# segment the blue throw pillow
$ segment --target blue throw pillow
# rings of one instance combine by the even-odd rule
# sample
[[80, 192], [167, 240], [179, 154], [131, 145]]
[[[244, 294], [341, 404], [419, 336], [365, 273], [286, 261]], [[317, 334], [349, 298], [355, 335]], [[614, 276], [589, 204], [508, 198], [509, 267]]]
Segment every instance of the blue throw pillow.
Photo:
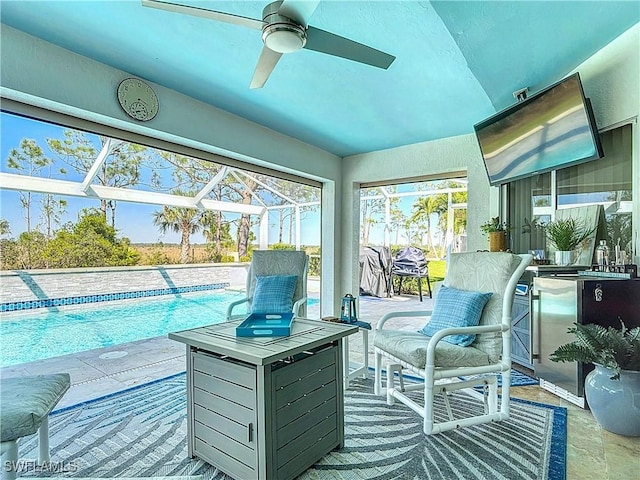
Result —
[[273, 275], [271, 276], [257, 276], [256, 283], [253, 296], [251, 312], [263, 314], [274, 314], [291, 313], [293, 306], [293, 298], [297, 284], [298, 277], [294, 275]]
[[[428, 336], [433, 336], [437, 331], [447, 328], [474, 326], [479, 324], [483, 309], [493, 294], [459, 290], [454, 288], [443, 285], [437, 294], [431, 318], [421, 332]], [[475, 340], [475, 334], [459, 335], [444, 336], [443, 340], [449, 343], [461, 346], [469, 346]]]

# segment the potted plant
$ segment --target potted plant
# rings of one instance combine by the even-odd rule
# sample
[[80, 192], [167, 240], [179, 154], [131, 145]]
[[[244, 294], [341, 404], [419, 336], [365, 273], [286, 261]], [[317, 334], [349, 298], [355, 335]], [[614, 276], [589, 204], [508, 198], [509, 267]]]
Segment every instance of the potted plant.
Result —
[[640, 436], [640, 326], [629, 330], [621, 320], [622, 329], [592, 324], [575, 324], [574, 328], [569, 328], [569, 333], [575, 334], [575, 340], [556, 349], [550, 356], [550, 361], [561, 362], [573, 362], [594, 363], [595, 369], [585, 377], [585, 394], [589, 407], [598, 423], [606, 430], [625, 436]]
[[506, 222], [500, 222], [500, 217], [493, 217], [488, 221], [479, 226], [483, 233], [489, 236], [489, 250], [493, 252], [498, 251], [507, 251], [507, 231], [510, 229]]
[[569, 217], [562, 219], [557, 219], [544, 225], [547, 238], [556, 247], [555, 260], [557, 265], [569, 265], [573, 262], [574, 250], [594, 232], [595, 227], [591, 228], [587, 227], [582, 221]]

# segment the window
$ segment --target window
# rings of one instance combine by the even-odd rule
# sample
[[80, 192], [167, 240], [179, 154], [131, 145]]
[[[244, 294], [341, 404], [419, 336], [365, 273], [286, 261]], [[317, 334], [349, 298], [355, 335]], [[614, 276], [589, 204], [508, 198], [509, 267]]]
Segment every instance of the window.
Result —
[[[248, 259], [251, 248], [279, 244], [278, 248], [312, 247], [311, 254], [319, 254], [320, 232], [320, 189], [314, 182], [302, 183], [298, 177], [244, 164], [212, 154], [66, 117], [40, 120], [30, 116], [3, 111], [0, 118], [3, 145], [0, 172], [0, 197], [4, 208], [2, 214], [2, 269], [58, 268], [152, 264], [214, 262]], [[96, 258], [88, 259], [85, 254], [74, 260], [64, 253], [69, 249], [54, 248], [61, 238], [86, 240], [86, 235], [70, 235], [83, 219], [90, 221], [101, 215], [108, 227], [114, 230], [114, 248], [122, 244], [127, 253], [112, 259], [97, 248]], [[34, 108], [32, 113], [47, 117], [46, 113]]]
[[457, 251], [466, 251], [467, 178], [451, 178], [442, 180], [429, 180], [391, 185], [369, 186], [362, 186], [360, 193], [361, 219], [360, 246], [381, 245], [395, 247], [411, 245], [423, 248], [428, 258], [444, 258], [448, 250]]
[[601, 133], [601, 138], [605, 155], [601, 159], [510, 183], [508, 187], [508, 206], [511, 229], [511, 247], [516, 252], [523, 252], [535, 249], [546, 249], [545, 235], [541, 225], [551, 220], [556, 209], [568, 208], [586, 205], [600, 204], [604, 206], [606, 225], [605, 239], [609, 245], [618, 245], [630, 255], [632, 254], [632, 212], [633, 208], [632, 159], [631, 151], [632, 141], [632, 126], [629, 124]]

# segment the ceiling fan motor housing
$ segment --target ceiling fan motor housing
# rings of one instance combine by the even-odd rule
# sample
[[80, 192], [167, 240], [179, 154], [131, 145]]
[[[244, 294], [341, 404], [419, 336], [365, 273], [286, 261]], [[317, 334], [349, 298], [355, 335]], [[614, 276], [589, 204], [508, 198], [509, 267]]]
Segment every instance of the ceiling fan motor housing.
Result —
[[267, 5], [263, 10], [263, 21], [265, 24], [262, 30], [262, 39], [265, 45], [270, 49], [276, 52], [283, 53], [290, 53], [301, 49], [305, 46], [307, 38], [305, 27], [296, 23], [291, 19], [278, 13], [278, 10], [282, 2], [278, 1]]

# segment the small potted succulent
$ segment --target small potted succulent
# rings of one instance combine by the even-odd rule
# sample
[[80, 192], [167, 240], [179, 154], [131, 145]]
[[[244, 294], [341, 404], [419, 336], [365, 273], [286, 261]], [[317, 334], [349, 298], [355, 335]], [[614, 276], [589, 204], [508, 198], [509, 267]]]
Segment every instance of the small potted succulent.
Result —
[[500, 251], [506, 251], [508, 247], [507, 236], [507, 232], [510, 228], [506, 222], [500, 222], [500, 217], [493, 217], [488, 221], [479, 226], [483, 233], [489, 236], [489, 250], [493, 252]]
[[640, 436], [640, 407], [633, 400], [640, 398], [640, 326], [629, 330], [621, 320], [622, 328], [606, 327], [595, 324], [577, 324], [567, 332], [575, 334], [575, 340], [556, 349], [550, 356], [550, 360], [556, 362], [574, 362], [593, 363], [596, 368], [585, 377], [585, 394], [589, 407], [598, 423], [606, 430], [625, 436]]
[[591, 228], [587, 227], [582, 221], [569, 217], [568, 218], [558, 219], [548, 223], [544, 226], [547, 238], [556, 247], [555, 258], [556, 265], [569, 265], [573, 263], [575, 250], [595, 231], [595, 227]]

